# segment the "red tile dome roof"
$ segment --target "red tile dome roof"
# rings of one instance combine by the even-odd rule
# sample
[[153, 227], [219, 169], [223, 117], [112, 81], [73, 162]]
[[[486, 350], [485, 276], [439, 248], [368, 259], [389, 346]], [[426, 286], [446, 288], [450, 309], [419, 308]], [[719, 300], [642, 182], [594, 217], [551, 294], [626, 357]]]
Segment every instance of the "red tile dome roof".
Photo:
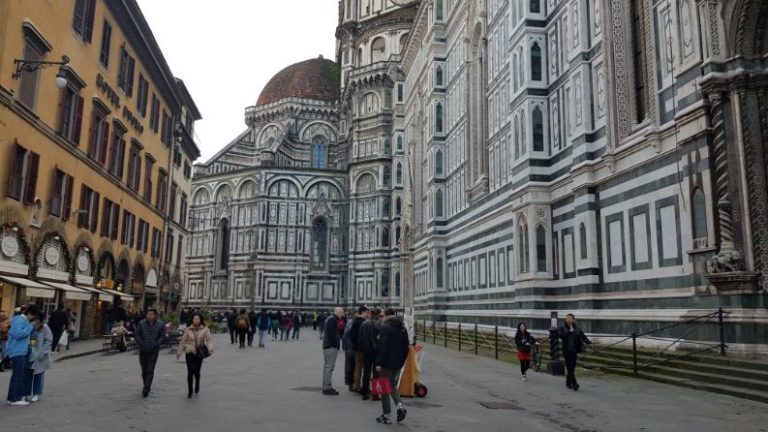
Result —
[[302, 98], [323, 101], [334, 101], [339, 98], [340, 90], [340, 67], [333, 61], [320, 57], [297, 63], [287, 67], [275, 75], [267, 84], [262, 91], [256, 106], [267, 105], [288, 98]]

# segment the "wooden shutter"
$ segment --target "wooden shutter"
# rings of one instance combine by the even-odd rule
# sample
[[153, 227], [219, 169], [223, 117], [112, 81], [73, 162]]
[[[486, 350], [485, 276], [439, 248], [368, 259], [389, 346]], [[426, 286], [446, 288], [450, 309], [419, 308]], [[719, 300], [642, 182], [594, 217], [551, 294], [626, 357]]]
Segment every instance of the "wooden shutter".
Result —
[[83, 24], [85, 16], [85, 12], [86, 0], [76, 0], [74, 9], [73, 20], [72, 25], [74, 30], [79, 34], [83, 34]]
[[111, 239], [116, 241], [118, 236], [119, 229], [120, 211], [120, 205], [114, 205], [114, 217], [111, 222], [111, 231], [110, 235]]
[[87, 42], [91, 42], [93, 33], [94, 20], [95, 16], [95, 0], [87, 0], [87, 9], [85, 13], [83, 29], [83, 39]]
[[63, 207], [62, 200], [63, 199], [62, 190], [65, 187], [66, 177], [57, 167], [54, 170], [54, 175], [52, 180], [51, 197], [49, 201], [49, 214], [56, 216], [61, 216]]
[[108, 144], [109, 138], [109, 133], [110, 127], [109, 122], [102, 118], [103, 126], [101, 130], [100, 149], [100, 156], [99, 161], [102, 165], [106, 163], [107, 151]]
[[133, 57], [128, 56], [128, 64], [127, 85], [126, 92], [129, 97], [131, 97], [134, 84], [135, 60]]
[[23, 183], [23, 153], [25, 150], [15, 142], [12, 148], [11, 159], [11, 164], [8, 176], [6, 188], [6, 196], [19, 200], [22, 198], [14, 193], [14, 185]]
[[24, 191], [25, 198], [24, 201], [26, 204], [30, 204], [34, 203], [36, 196], [36, 189], [39, 165], [39, 155], [33, 152], [28, 152], [28, 160], [26, 176], [26, 183]]
[[88, 153], [91, 158], [95, 159], [97, 154], [98, 148], [98, 138], [97, 134], [99, 117], [95, 109], [91, 114], [91, 119], [89, 128], [88, 133]]
[[90, 222], [90, 230], [95, 233], [97, 231], [98, 223], [99, 210], [100, 198], [100, 193], [93, 191], [93, 197], [91, 201], [93, 205], [93, 213]]
[[74, 183], [73, 177], [69, 175], [66, 175], [66, 181], [64, 197], [63, 206], [63, 211], [62, 220], [69, 220], [71, 216], [71, 207], [73, 191]]
[[79, 144], [80, 142], [81, 131], [83, 111], [84, 100], [82, 96], [76, 94], [72, 97], [74, 97], [74, 113], [72, 125], [72, 131], [70, 135], [71, 139], [74, 143]]
[[89, 214], [84, 212], [89, 211], [87, 203], [87, 196], [88, 188], [84, 183], [81, 186], [80, 203], [77, 215], [77, 221], [78, 227], [83, 228], [87, 228], [87, 216]]
[[100, 235], [104, 237], [108, 237], [108, 228], [111, 226], [109, 218], [112, 216], [113, 206], [111, 202], [105, 197], [103, 207], [104, 211], [100, 231]]
[[59, 134], [69, 139], [68, 122], [69, 116], [70, 103], [69, 99], [70, 95], [70, 90], [65, 88], [61, 92], [61, 97], [59, 103], [59, 119], [58, 130]]

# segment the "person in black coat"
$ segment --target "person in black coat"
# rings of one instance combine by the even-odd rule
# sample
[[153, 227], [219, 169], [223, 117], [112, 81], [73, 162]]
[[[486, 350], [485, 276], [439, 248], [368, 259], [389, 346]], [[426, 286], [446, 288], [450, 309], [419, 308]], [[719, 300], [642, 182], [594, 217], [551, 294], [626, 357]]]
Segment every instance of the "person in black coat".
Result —
[[407, 411], [403, 406], [397, 387], [400, 371], [405, 364], [410, 348], [410, 342], [407, 330], [403, 324], [402, 320], [395, 315], [394, 309], [388, 308], [385, 312], [384, 321], [380, 328], [376, 362], [376, 375], [388, 378], [392, 386], [392, 391], [390, 395], [381, 395], [383, 414], [375, 420], [380, 423], [391, 424], [389, 416], [391, 412], [390, 396], [397, 405], [397, 421], [402, 422], [405, 418]]
[[520, 321], [517, 328], [517, 331], [515, 335], [515, 343], [517, 350], [517, 355], [520, 365], [523, 383], [527, 380], [526, 371], [530, 368], [532, 359], [532, 353], [536, 340], [527, 329], [526, 324]]
[[575, 375], [575, 370], [578, 353], [584, 352], [585, 348], [585, 344], [591, 344], [591, 342], [586, 336], [581, 329], [576, 326], [575, 322], [575, 318], [573, 314], [568, 314], [566, 317], [565, 325], [558, 329], [562, 344], [562, 350], [565, 360], [567, 373], [566, 386], [570, 389], [578, 391], [579, 387]]
[[134, 338], [139, 349], [139, 358], [142, 372], [143, 386], [142, 395], [145, 399], [150, 392], [153, 381], [155, 368], [158, 358], [160, 349], [166, 338], [164, 326], [163, 322], [157, 319], [158, 314], [156, 309], [152, 308], [148, 311], [145, 319], [139, 322], [134, 333]]
[[370, 310], [369, 319], [362, 324], [360, 328], [359, 335], [360, 340], [358, 344], [362, 349], [364, 358], [361, 395], [363, 400], [368, 400], [370, 397], [370, 382], [372, 375], [373, 369], [376, 359], [379, 340], [379, 335], [381, 324], [382, 315], [380, 309], [375, 307]]
[[48, 325], [52, 332], [53, 340], [51, 348], [51, 352], [56, 352], [60, 340], [63, 333], [67, 328], [69, 321], [69, 317], [63, 305], [59, 304], [56, 311], [51, 316], [48, 321]]
[[229, 332], [231, 341], [231, 344], [235, 344], [237, 335], [236, 320], [238, 315], [237, 310], [233, 308], [232, 311], [228, 312], [226, 318]]
[[339, 393], [332, 385], [332, 376], [341, 342], [341, 339], [344, 334], [346, 323], [344, 316], [344, 312], [342, 308], [338, 307], [334, 309], [334, 314], [329, 316], [324, 323], [322, 335], [323, 339], [322, 345], [324, 356], [323, 381], [322, 393], [326, 395], [338, 395]]
[[364, 354], [361, 346], [360, 345], [360, 329], [362, 325], [367, 319], [369, 315], [367, 306], [361, 305], [358, 309], [358, 315], [354, 318], [351, 330], [351, 334], [350, 338], [352, 343], [352, 348], [354, 355], [354, 362], [353, 383], [349, 389], [353, 392], [361, 392], [361, 379], [364, 361]]

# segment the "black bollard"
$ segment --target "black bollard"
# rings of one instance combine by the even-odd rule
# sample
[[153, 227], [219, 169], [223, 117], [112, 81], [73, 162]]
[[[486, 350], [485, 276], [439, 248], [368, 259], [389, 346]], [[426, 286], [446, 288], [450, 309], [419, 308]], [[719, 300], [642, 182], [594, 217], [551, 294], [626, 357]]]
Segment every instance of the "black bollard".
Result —
[[550, 352], [549, 371], [554, 376], [563, 376], [565, 372], [564, 370], [564, 366], [561, 359], [560, 342], [558, 324], [558, 313], [555, 311], [551, 311], [551, 325], [549, 330], [550, 336]]

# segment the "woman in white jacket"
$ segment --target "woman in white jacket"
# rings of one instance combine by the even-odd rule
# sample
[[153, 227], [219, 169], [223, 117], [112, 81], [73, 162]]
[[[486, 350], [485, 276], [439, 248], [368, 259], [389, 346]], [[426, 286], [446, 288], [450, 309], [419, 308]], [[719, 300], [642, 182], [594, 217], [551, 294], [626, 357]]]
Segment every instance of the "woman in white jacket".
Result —
[[27, 375], [28, 402], [35, 402], [39, 401], [43, 394], [45, 373], [51, 366], [51, 349], [53, 341], [53, 335], [51, 330], [48, 325], [43, 323], [42, 317], [36, 317], [33, 321], [34, 331], [32, 335], [32, 341], [30, 345], [29, 368]]

